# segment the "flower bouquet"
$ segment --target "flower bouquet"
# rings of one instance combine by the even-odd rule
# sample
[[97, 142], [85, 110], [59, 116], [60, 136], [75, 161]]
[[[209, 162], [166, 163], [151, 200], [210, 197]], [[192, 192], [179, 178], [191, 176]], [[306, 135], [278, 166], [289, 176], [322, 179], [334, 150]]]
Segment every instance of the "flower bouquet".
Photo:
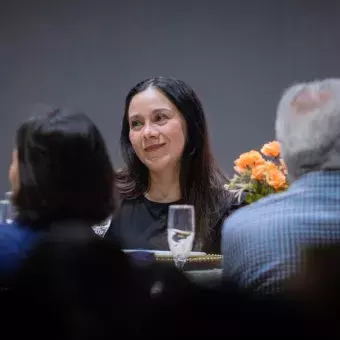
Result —
[[279, 142], [273, 141], [266, 144], [264, 144], [260, 152], [254, 150], [241, 154], [238, 159], [234, 161], [236, 174], [225, 187], [229, 191], [234, 192], [240, 201], [244, 194], [246, 203], [252, 203], [265, 196], [284, 191], [288, 188], [287, 171], [286, 167], [281, 157], [281, 151]]

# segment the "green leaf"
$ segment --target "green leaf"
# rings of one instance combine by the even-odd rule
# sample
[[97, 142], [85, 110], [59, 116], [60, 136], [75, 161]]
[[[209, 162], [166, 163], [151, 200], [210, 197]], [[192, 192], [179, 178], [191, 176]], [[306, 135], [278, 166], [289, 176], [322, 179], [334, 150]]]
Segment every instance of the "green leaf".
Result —
[[245, 198], [245, 201], [250, 204], [254, 202], [258, 199], [256, 194], [252, 193], [248, 193]]

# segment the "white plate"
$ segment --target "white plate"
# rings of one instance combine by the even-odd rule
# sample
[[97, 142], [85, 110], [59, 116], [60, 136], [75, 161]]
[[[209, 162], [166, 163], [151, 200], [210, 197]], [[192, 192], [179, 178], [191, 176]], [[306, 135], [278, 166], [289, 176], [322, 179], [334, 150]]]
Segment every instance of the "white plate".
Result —
[[[157, 256], [172, 256], [172, 255], [171, 251], [164, 251], [154, 250], [136, 249], [124, 249], [122, 250], [126, 253], [136, 252], [138, 251], [143, 252], [147, 252], [152, 253]], [[189, 255], [189, 257], [201, 256], [205, 256], [207, 254], [204, 252], [191, 252]]]

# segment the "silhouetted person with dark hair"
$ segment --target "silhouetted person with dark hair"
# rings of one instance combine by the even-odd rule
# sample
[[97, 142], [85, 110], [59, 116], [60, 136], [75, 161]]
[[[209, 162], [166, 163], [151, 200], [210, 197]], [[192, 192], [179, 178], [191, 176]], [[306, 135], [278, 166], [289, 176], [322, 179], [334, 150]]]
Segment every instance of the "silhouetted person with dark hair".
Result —
[[[18, 323], [24, 329], [26, 335], [33, 336], [37, 339], [107, 339], [120, 333], [127, 335], [134, 334], [134, 328], [139, 331], [138, 318], [140, 307], [146, 313], [147, 288], [138, 275], [138, 271], [133, 270], [126, 255], [118, 249], [101, 238], [93, 236], [89, 229], [83, 230], [82, 226], [68, 230], [69, 226], [62, 227], [58, 226], [45, 235], [44, 241], [39, 243], [27, 261], [23, 261], [23, 265], [14, 278], [11, 286], [12, 292], [9, 296], [6, 311], [8, 322], [14, 325]], [[130, 329], [130, 320], [134, 321], [134, 327]]]
[[123, 248], [136, 249], [169, 250], [166, 225], [169, 204], [190, 204], [195, 207], [196, 217], [196, 225], [194, 250], [220, 254], [221, 224], [239, 205], [233, 194], [224, 189], [224, 185], [228, 180], [215, 161], [211, 150], [204, 111], [199, 99], [192, 88], [183, 81], [169, 77], [158, 77], [142, 81], [130, 90], [126, 98], [120, 141], [122, 155], [127, 167], [117, 174], [117, 187], [121, 200], [121, 208], [105, 236], [108, 239], [119, 240]]
[[94, 123], [84, 113], [70, 113], [62, 109], [57, 109], [43, 115], [29, 119], [20, 126], [16, 134], [16, 142], [9, 174], [13, 195], [12, 199], [17, 215], [13, 225], [0, 225], [0, 276], [5, 277], [13, 274], [39, 241], [44, 238], [51, 228], [58, 229], [59, 225], [71, 230], [75, 228], [84, 232], [94, 234], [91, 228], [94, 224], [99, 224], [113, 214], [116, 208], [112, 184], [115, 180], [114, 172], [104, 140]]

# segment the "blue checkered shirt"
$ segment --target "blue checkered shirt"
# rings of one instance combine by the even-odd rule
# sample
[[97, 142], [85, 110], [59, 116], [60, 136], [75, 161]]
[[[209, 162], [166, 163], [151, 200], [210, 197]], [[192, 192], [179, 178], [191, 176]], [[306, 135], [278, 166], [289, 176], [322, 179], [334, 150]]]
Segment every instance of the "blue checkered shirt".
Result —
[[283, 289], [282, 283], [297, 272], [300, 263], [302, 251], [306, 246], [321, 246], [340, 241], [340, 170], [331, 172], [314, 172], [305, 175], [293, 183], [286, 192], [266, 197], [250, 205], [240, 209], [228, 218], [224, 223], [222, 234], [222, 249], [224, 257], [223, 273], [225, 278], [230, 278], [235, 281], [241, 286], [250, 289], [254, 292], [263, 293], [277, 293]]

